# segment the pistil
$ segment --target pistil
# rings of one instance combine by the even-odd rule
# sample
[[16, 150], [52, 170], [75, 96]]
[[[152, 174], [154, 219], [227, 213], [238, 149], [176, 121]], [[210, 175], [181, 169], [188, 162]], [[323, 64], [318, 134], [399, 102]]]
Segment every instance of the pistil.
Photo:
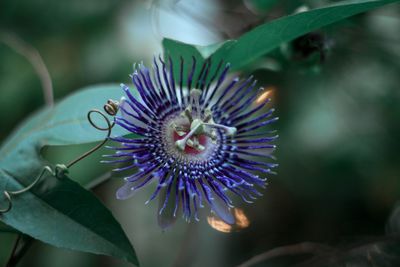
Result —
[[[199, 100], [201, 94], [201, 90], [197, 89], [192, 89], [190, 93], [190, 98], [189, 105], [181, 115], [181, 116], [186, 118], [190, 124], [190, 131], [185, 126], [173, 124], [173, 127], [176, 133], [180, 136], [185, 136], [181, 139], [176, 141], [175, 145], [179, 150], [184, 151], [186, 146], [187, 145], [199, 151], [202, 151], [206, 148], [199, 142], [199, 138], [202, 134], [210, 138], [214, 144], [218, 136], [213, 128], [218, 128], [224, 130], [228, 136], [232, 136], [236, 134], [237, 130], [235, 127], [231, 127], [220, 124], [215, 123], [213, 119], [212, 113], [210, 109], [205, 109], [203, 119], [201, 113]], [[184, 132], [188, 132], [186, 136]], [[192, 108], [192, 103], [195, 108]]]

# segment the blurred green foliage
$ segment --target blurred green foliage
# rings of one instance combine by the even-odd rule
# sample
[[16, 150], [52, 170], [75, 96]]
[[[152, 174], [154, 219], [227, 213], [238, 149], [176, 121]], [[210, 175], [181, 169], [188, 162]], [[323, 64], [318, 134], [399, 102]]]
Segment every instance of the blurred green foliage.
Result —
[[[334, 252], [341, 251], [341, 258], [337, 254], [321, 255], [308, 259], [309, 266], [321, 266], [333, 256], [338, 265], [346, 263], [361, 266], [398, 266], [398, 244], [386, 243], [386, 238], [394, 231], [384, 231], [388, 222], [394, 230], [400, 219], [391, 212], [400, 196], [400, 157], [398, 151], [400, 144], [400, 95], [399, 91], [400, 77], [400, 5], [391, 5], [318, 30], [318, 34], [324, 35], [323, 42], [328, 42], [326, 51], [316, 50], [306, 56], [295, 43], [287, 43], [241, 70], [245, 74], [254, 73], [261, 86], [272, 89], [272, 97], [280, 118], [279, 125], [278, 175], [271, 178], [264, 197], [251, 206], [243, 206], [251, 222], [251, 226], [239, 232], [226, 234], [215, 231], [204, 220], [196, 224], [177, 223], [172, 229], [162, 234], [156, 223], [156, 202], [147, 206], [143, 204], [152, 188], [145, 189], [132, 199], [122, 202], [114, 199], [114, 190], [123, 182], [114, 178], [94, 191], [113, 212], [133, 243], [143, 266], [235, 266], [262, 252], [276, 247], [309, 241], [331, 245]], [[163, 33], [152, 24], [158, 19], [163, 23], [161, 11], [166, 10], [173, 16], [183, 16], [179, 9], [186, 0], [162, 4], [157, 1], [65, 1], [33, 0], [19, 1], [5, 0], [0, 2], [0, 30], [17, 36], [39, 51], [51, 75], [56, 99], [60, 99], [81, 87], [97, 83], [129, 82], [128, 74], [134, 62], [150, 59], [161, 42], [152, 36]], [[27, 60], [8, 46], [0, 42], [0, 99], [2, 126], [0, 130], [0, 139], [2, 144], [18, 123], [44, 105], [41, 84], [34, 70]], [[21, 266], [129, 266], [124, 263], [110, 258], [63, 250], [36, 242], [21, 262]], [[259, 23], [283, 16], [304, 5], [311, 8], [337, 1], [280, 1], [257, 15], [250, 12], [247, 16], [258, 17]], [[92, 180], [110, 170], [109, 166], [99, 164], [101, 150], [71, 170], [72, 178]], [[85, 151], [90, 146], [48, 147], [44, 149], [44, 157], [53, 163], [66, 162]], [[235, 17], [245, 6], [242, 1], [221, 1], [210, 4], [217, 12]], [[4, 263], [10, 253], [15, 234], [0, 233], [0, 266]], [[254, 266], [285, 266], [305, 259], [301, 256], [277, 259]], [[222, 32], [230, 26], [217, 24], [218, 17], [199, 16], [198, 21]], [[321, 63], [319, 53], [325, 53], [325, 60]], [[380, 238], [377, 245], [370, 237]], [[179, 25], [165, 24], [173, 29]], [[188, 35], [193, 33], [177, 28]]]

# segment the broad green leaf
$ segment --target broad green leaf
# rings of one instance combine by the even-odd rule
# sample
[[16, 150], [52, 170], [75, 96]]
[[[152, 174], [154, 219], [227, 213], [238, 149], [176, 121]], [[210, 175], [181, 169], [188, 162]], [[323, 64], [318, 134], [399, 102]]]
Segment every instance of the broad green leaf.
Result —
[[281, 18], [260, 26], [240, 37], [234, 47], [228, 52], [226, 60], [232, 64], [233, 68], [237, 69], [253, 61], [259, 57], [271, 51], [281, 45], [282, 43], [287, 42], [307, 33], [336, 22], [352, 16], [390, 3], [399, 2], [398, 0], [384, 0], [380, 1], [372, 0], [360, 0], [356, 1], [343, 1], [331, 6], [312, 10]]
[[[3, 145], [0, 150], [0, 167], [13, 174], [18, 172], [18, 176], [25, 177], [30, 180], [32, 176], [32, 169], [40, 169], [42, 166], [40, 155], [40, 150], [43, 146], [52, 145], [69, 145], [93, 142], [102, 140], [106, 137], [106, 132], [100, 131], [92, 127], [88, 121], [87, 114], [91, 109], [97, 109], [101, 110], [108, 99], [114, 99], [119, 100], [123, 93], [118, 85], [101, 85], [83, 89], [63, 100], [52, 108], [46, 108], [36, 113], [26, 121], [17, 129]], [[121, 135], [127, 133], [120, 127], [113, 127], [112, 135]], [[100, 126], [105, 127], [106, 123], [94, 113], [95, 121]]]
[[227, 51], [234, 45], [236, 41], [232, 40], [208, 46], [195, 46], [187, 44], [171, 39], [166, 38], [162, 41], [165, 52], [165, 59], [171, 58], [173, 63], [173, 71], [176, 82], [180, 80], [181, 70], [180, 62], [183, 58], [183, 63], [184, 63], [182, 72], [183, 84], [186, 85], [189, 75], [192, 69], [193, 59], [196, 63], [196, 70], [193, 77], [193, 80], [198, 80], [201, 70], [202, 65], [204, 64], [206, 59], [210, 59], [212, 64], [211, 65], [211, 69], [209, 71], [208, 80], [212, 77], [221, 61], [226, 63], [227, 62], [224, 57], [224, 53], [219, 53], [217, 56], [216, 51]]
[[[1, 221], [21, 232], [47, 243], [59, 247], [113, 256], [137, 264], [136, 256], [132, 247], [120, 226], [107, 209], [89, 192], [68, 178], [60, 180], [54, 177], [47, 177], [45, 181], [27, 192], [13, 197], [13, 209], [0, 217]], [[40, 151], [43, 146], [52, 145], [66, 145], [86, 143], [103, 140], [107, 134], [94, 128], [87, 121], [87, 113], [92, 109], [101, 109], [109, 98], [119, 100], [123, 93], [118, 85], [102, 85], [84, 89], [68, 97], [52, 108], [46, 108], [36, 113], [21, 125], [3, 145], [0, 151], [0, 191], [21, 189], [32, 183], [35, 178], [46, 163], [41, 158]], [[113, 135], [120, 135], [127, 134], [120, 127], [113, 127]], [[101, 127], [107, 126], [100, 116], [93, 120]], [[4, 205], [5, 199], [1, 194], [0, 199], [0, 205]]]
[[233, 40], [229, 40], [224, 42], [214, 44], [207, 46], [196, 46], [196, 48], [203, 58], [208, 58], [212, 55], [217, 51], [222, 51], [230, 49], [230, 48], [237, 42]]
[[[215, 44], [211, 46], [199, 48], [199, 47], [170, 40], [164, 39], [163, 44], [165, 51], [175, 58], [182, 56], [186, 59], [186, 54], [192, 54], [197, 58], [203, 54], [202, 59], [197, 61], [202, 64], [207, 57], [211, 54], [213, 62], [217, 62], [221, 59], [231, 64], [233, 70], [237, 70], [242, 68], [248, 64], [253, 62], [262, 56], [272, 51], [284, 43], [295, 39], [300, 36], [325, 26], [329, 25], [358, 14], [389, 4], [399, 2], [399, 0], [353, 0], [349, 1], [342, 1], [336, 4], [312, 10], [283, 17], [259, 26], [246, 33], [236, 40], [231, 40], [222, 44]], [[214, 53], [209, 52], [213, 49], [216, 49]], [[199, 51], [208, 51], [206, 53]]]
[[[174, 65], [173, 71], [176, 82], [180, 80], [181, 73], [180, 60], [183, 59], [184, 61], [184, 67], [182, 71], [183, 84], [186, 85], [187, 79], [186, 79], [191, 71], [192, 62], [194, 60], [201, 64], [204, 62], [204, 58], [200, 52], [200, 50], [194, 46], [193, 46], [170, 39], [163, 39], [163, 44], [165, 51], [165, 60], [171, 58]], [[201, 68], [197, 67], [197, 71], [195, 74], [195, 78], [199, 73]]]
[[[48, 175], [43, 178], [47, 183], [46, 188], [51, 181], [51, 186], [45, 190], [37, 186], [26, 192], [12, 197], [12, 209], [7, 213], [0, 215], [0, 219], [5, 223], [34, 238], [57, 247], [116, 257], [138, 265], [137, 257], [130, 243], [119, 224], [103, 204], [90, 192], [84, 189], [75, 182], [66, 177], [60, 179]], [[19, 181], [24, 179], [0, 170], [0, 190], [17, 190], [26, 187]], [[1, 204], [5, 203], [3, 198]]]

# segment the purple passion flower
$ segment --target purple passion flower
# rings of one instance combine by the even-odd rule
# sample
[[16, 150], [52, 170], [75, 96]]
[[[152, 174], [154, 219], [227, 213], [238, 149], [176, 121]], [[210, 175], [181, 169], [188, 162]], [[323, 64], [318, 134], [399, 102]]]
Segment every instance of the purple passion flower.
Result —
[[124, 83], [121, 86], [126, 95], [119, 103], [121, 114], [114, 119], [116, 124], [137, 135], [137, 138], [117, 137], [112, 138], [119, 146], [110, 148], [117, 150], [110, 162], [125, 163], [115, 171], [132, 170], [131, 175], [125, 177], [125, 183], [116, 193], [118, 199], [130, 198], [136, 191], [152, 182], [156, 183], [156, 187], [148, 202], [159, 195], [158, 222], [163, 229], [173, 223], [180, 212], [187, 221], [194, 217], [198, 221], [198, 210], [206, 204], [219, 217], [228, 224], [235, 224], [235, 219], [231, 212], [233, 205], [230, 195], [237, 195], [246, 202], [250, 203], [262, 194], [257, 190], [266, 186], [266, 177], [278, 164], [267, 162], [274, 158], [271, 154], [276, 146], [271, 144], [278, 136], [266, 128], [278, 118], [273, 116], [274, 109], [266, 107], [269, 100], [262, 88], [255, 88], [256, 82], [252, 77], [242, 80], [238, 78], [231, 79], [227, 78], [229, 64], [212, 67], [210, 59], [197, 70], [195, 57], [186, 69], [183, 58], [178, 63], [178, 72], [174, 67], [175, 62], [170, 59], [166, 62], [161, 59], [155, 60], [151, 70], [142, 64], [137, 65], [131, 78], [141, 98], [134, 97], [131, 90]]

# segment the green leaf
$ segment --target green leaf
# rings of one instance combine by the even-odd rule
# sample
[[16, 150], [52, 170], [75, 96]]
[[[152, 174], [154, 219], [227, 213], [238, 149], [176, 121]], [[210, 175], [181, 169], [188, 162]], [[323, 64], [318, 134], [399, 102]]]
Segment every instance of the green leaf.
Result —
[[[353, 0], [351, 1], [342, 1], [333, 5], [283, 17], [259, 26], [243, 35], [239, 39], [217, 44], [207, 47], [200, 47], [182, 43], [167, 39], [164, 39], [163, 44], [165, 50], [171, 57], [177, 59], [180, 55], [187, 59], [187, 55], [194, 55], [201, 65], [210, 54], [214, 62], [218, 62], [221, 58], [230, 63], [233, 70], [238, 70], [277, 48], [283, 43], [291, 41], [300, 36], [325, 26], [364, 12], [392, 3], [399, 2], [399, 0]], [[214, 48], [215, 52], [210, 53]], [[199, 51], [208, 51], [206, 53]]]
[[[43, 165], [40, 155], [40, 151], [43, 146], [53, 145], [69, 145], [93, 142], [102, 140], [106, 137], [106, 132], [97, 130], [90, 125], [87, 118], [87, 113], [92, 109], [97, 109], [101, 110], [108, 99], [112, 99], [119, 100], [123, 94], [123, 92], [118, 85], [100, 85], [85, 88], [66, 98], [52, 108], [46, 108], [36, 113], [21, 125], [10, 137], [4, 144], [0, 150], [0, 167], [13, 174], [17, 174], [21, 177], [27, 177], [28, 180], [32, 179], [32, 169], [38, 171]], [[114, 127], [112, 131], [112, 135], [122, 135], [127, 133], [120, 127]], [[106, 127], [106, 123], [102, 121], [102, 117], [94, 115], [94, 122], [100, 126]]]
[[214, 44], [207, 46], [195, 46], [198, 51], [202, 57], [203, 59], [208, 58], [212, 55], [217, 51], [223, 51], [227, 50], [227, 51], [237, 42], [233, 40], [229, 40], [224, 42]]
[[171, 39], [165, 38], [162, 42], [165, 52], [165, 60], [171, 57], [173, 64], [173, 73], [176, 81], [180, 81], [180, 74], [181, 68], [179, 63], [181, 59], [184, 59], [184, 66], [182, 74], [183, 84], [187, 84], [187, 78], [188, 78], [192, 68], [193, 60], [197, 61], [196, 62], [196, 71], [194, 74], [194, 81], [198, 80], [199, 76], [201, 72], [201, 66], [205, 61], [208, 57], [209, 59], [212, 54], [212, 62], [210, 72], [208, 79], [211, 79], [212, 75], [216, 70], [218, 66], [218, 63], [222, 61], [226, 62], [224, 57], [224, 53], [216, 53], [216, 51], [227, 51], [237, 42], [233, 40], [230, 40], [212, 45], [208, 46], [195, 46], [191, 45]]
[[[174, 63], [173, 73], [176, 81], [180, 80], [180, 64], [178, 63], [181, 59], [185, 59], [185, 66], [182, 71], [183, 84], [186, 84], [187, 80], [186, 78], [188, 77], [191, 70], [191, 65], [193, 60], [202, 63], [204, 62], [204, 58], [200, 52], [200, 48], [180, 42], [171, 39], [163, 39], [162, 43], [165, 50], [165, 60], [168, 60], [168, 57], [170, 57]], [[200, 69], [196, 68], [195, 76], [199, 75]]]
[[[27, 235], [57, 247], [116, 257], [138, 265], [137, 257], [130, 243], [119, 224], [112, 215], [94, 195], [66, 177], [61, 179], [48, 175], [42, 179], [52, 183], [49, 189], [43, 190], [39, 185], [24, 193], [12, 197], [12, 209], [7, 213], [0, 215], [2, 221]], [[0, 190], [17, 190], [26, 187], [20, 182], [23, 178], [12, 175], [7, 172], [0, 170]], [[5, 203], [3, 198], [1, 203]]]
[[[0, 220], [19, 231], [49, 244], [59, 247], [112, 256], [137, 264], [137, 259], [134, 251], [123, 231], [112, 215], [94, 195], [68, 178], [60, 179], [51, 176], [43, 179], [44, 181], [27, 192], [12, 197], [13, 203], [11, 211], [0, 216]], [[46, 108], [36, 113], [26, 121], [13, 133], [0, 150], [0, 193], [5, 190], [12, 191], [24, 188], [32, 183], [38, 174], [46, 164], [42, 159], [39, 151], [46, 145], [68, 145], [85, 143], [103, 140], [107, 132], [100, 131], [92, 127], [87, 120], [87, 113], [92, 109], [101, 109], [109, 98], [119, 100], [123, 93], [118, 85], [102, 85], [84, 89], [68, 97], [52, 108]], [[123, 135], [127, 133], [119, 127], [113, 127], [112, 135]], [[107, 126], [99, 116], [93, 121], [101, 127]], [[2, 207], [6, 201], [1, 193], [0, 203]]]

